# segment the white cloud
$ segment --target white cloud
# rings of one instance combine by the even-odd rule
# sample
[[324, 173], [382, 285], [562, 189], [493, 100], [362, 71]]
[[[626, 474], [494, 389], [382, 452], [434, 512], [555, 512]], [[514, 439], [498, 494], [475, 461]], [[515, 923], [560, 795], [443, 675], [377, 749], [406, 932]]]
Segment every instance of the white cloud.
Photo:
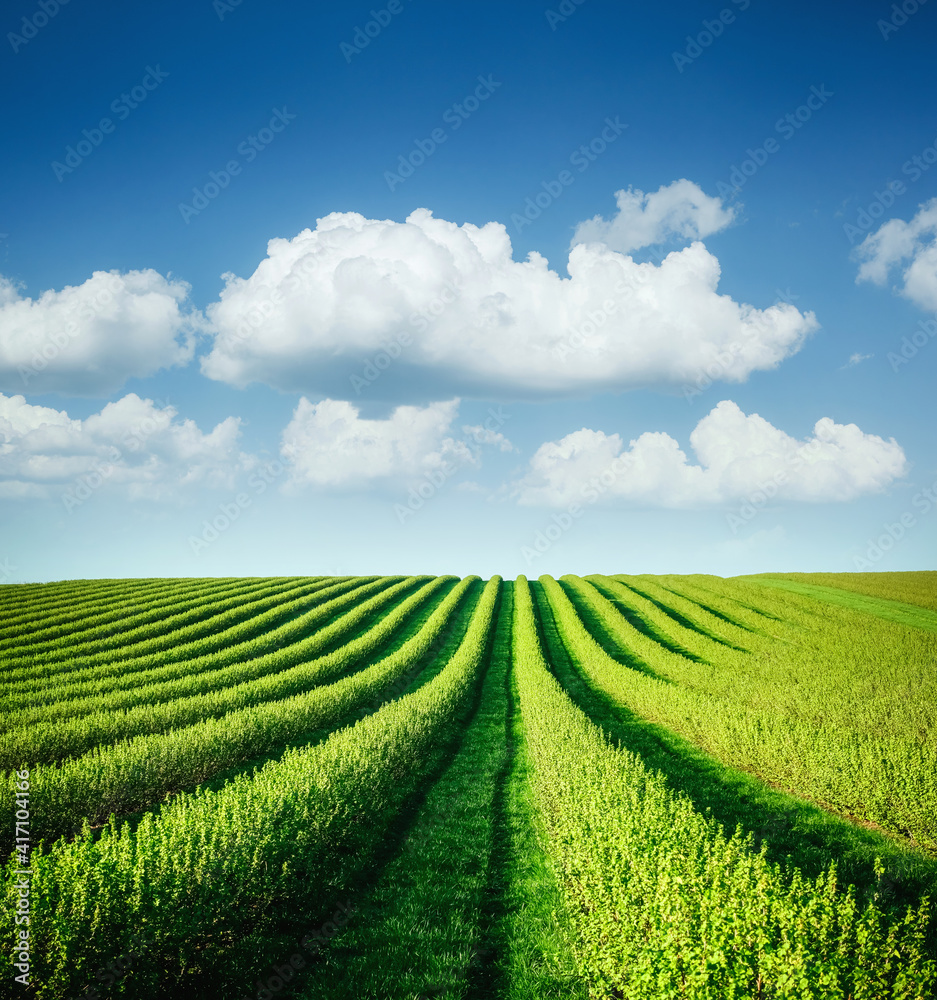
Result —
[[722, 401], [694, 428], [689, 441], [700, 464], [691, 464], [675, 439], [663, 432], [644, 432], [625, 449], [620, 435], [584, 429], [542, 445], [531, 459], [527, 475], [513, 487], [520, 504], [562, 507], [601, 499], [672, 508], [703, 506], [747, 498], [769, 486], [770, 493], [781, 499], [816, 502], [849, 500], [862, 494], [880, 492], [907, 470], [904, 452], [896, 442], [864, 433], [854, 424], [840, 425], [825, 417], [816, 422], [813, 435], [803, 442], [791, 437], [756, 414], [746, 415], [732, 401]]
[[328, 399], [315, 404], [302, 397], [282, 435], [281, 452], [290, 462], [290, 486], [306, 485], [329, 488], [360, 487], [376, 481], [411, 481], [431, 473], [443, 473], [447, 478], [463, 466], [478, 467], [478, 455], [463, 441], [454, 439], [449, 432], [458, 410], [459, 399], [433, 403], [425, 407], [398, 406], [387, 419], [364, 419], [350, 402]]
[[901, 293], [923, 310], [937, 310], [937, 197], [919, 206], [917, 213], [909, 223], [895, 218], [883, 224], [876, 232], [869, 234], [856, 249], [856, 255], [861, 261], [856, 281], [870, 281], [883, 286], [894, 268], [903, 266]]
[[851, 355], [845, 365], [841, 366], [840, 370], [858, 365], [865, 360], [872, 358], [873, 354], [864, 354], [856, 352]]
[[35, 299], [22, 296], [14, 282], [0, 276], [0, 389], [5, 391], [56, 392], [73, 395], [105, 395], [120, 389], [128, 378], [149, 376], [160, 369], [189, 362], [194, 354], [194, 333], [204, 325], [199, 313], [184, 308], [190, 286], [181, 281], [170, 281], [151, 269], [126, 273], [98, 271], [80, 285], [45, 291]]
[[600, 242], [617, 251], [627, 254], [644, 247], [669, 241], [674, 237], [693, 240], [702, 239], [729, 226], [737, 216], [735, 207], [723, 208], [721, 198], [706, 195], [698, 185], [686, 179], [680, 179], [651, 193], [630, 188], [615, 192], [618, 213], [608, 221], [598, 215], [577, 225], [571, 244]]
[[[522, 262], [513, 260], [510, 239], [502, 223], [457, 226], [418, 208], [402, 223], [366, 219], [358, 213], [333, 213], [292, 239], [271, 239], [267, 256], [248, 279], [228, 275], [220, 299], [206, 310], [216, 331], [213, 349], [201, 362], [204, 375], [242, 387], [255, 380], [283, 390], [348, 399], [353, 379], [384, 346], [394, 358], [366, 390], [371, 398], [421, 394], [424, 401], [444, 395], [550, 397], [651, 386], [676, 387], [692, 382], [715, 363], [725, 381], [742, 381], [754, 370], [768, 370], [799, 349], [806, 335], [818, 327], [814, 316], [783, 302], [760, 310], [717, 293], [720, 264], [701, 242], [669, 255], [659, 266], [643, 263], [596, 243], [576, 246], [569, 252], [569, 278], [562, 278], [534, 251]], [[704, 229], [715, 223], [709, 208], [693, 224]]]
[[518, 450], [505, 435], [481, 425], [463, 425], [462, 432], [478, 444], [487, 444], [497, 446], [501, 452], [512, 452]]
[[71, 419], [66, 412], [27, 403], [23, 396], [0, 395], [0, 498], [86, 497], [90, 489], [115, 491], [127, 499], [179, 500], [190, 487], [233, 488], [237, 474], [253, 466], [253, 459], [238, 451], [239, 419], [230, 416], [206, 434], [191, 420], [178, 420], [175, 407], [161, 405], [131, 393], [83, 420]]

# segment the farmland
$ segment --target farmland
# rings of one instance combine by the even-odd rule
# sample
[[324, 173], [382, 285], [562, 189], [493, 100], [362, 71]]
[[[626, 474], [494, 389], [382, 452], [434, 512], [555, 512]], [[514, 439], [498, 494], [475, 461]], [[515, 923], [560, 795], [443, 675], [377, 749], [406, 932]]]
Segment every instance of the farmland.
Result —
[[[937, 584], [937, 573], [767, 574], [749, 577], [597, 575], [538, 580], [440, 576], [100, 580], [0, 586], [3, 911], [2, 996], [68, 997], [347, 998], [832, 998], [917, 1000], [937, 997]], [[28, 965], [28, 989], [14, 978]]]

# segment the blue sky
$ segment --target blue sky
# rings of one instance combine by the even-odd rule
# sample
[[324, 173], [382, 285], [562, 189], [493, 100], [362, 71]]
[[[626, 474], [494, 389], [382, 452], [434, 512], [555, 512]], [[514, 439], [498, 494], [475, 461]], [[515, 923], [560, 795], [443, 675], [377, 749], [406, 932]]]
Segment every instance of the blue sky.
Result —
[[5, 155], [0, 163], [0, 570], [4, 582], [95, 577], [382, 573], [707, 572], [931, 569], [937, 540], [937, 470], [931, 410], [937, 349], [937, 119], [929, 96], [937, 8], [863, 2], [844, 7], [747, 2], [631, 6], [608, 2], [338, 5], [207, 1], [150, 6], [11, 1], [0, 22]]

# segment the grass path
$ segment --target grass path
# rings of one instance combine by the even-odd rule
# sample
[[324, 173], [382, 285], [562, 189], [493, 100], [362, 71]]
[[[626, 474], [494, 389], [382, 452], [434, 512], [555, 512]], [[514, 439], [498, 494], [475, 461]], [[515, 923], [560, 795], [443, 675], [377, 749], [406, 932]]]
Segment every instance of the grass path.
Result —
[[937, 612], [910, 604], [866, 595], [851, 591], [825, 586], [769, 577], [751, 576], [738, 579], [763, 586], [776, 588], [873, 615], [885, 620], [937, 632]]
[[429, 787], [401, 837], [400, 848], [370, 885], [357, 890], [354, 917], [294, 992], [306, 1000], [365, 998], [404, 1000], [509, 1000], [586, 997], [572, 982], [572, 961], [556, 914], [563, 905], [531, 820], [518, 709], [513, 693], [511, 671], [512, 586], [504, 584], [489, 662], [474, 706], [443, 769]]

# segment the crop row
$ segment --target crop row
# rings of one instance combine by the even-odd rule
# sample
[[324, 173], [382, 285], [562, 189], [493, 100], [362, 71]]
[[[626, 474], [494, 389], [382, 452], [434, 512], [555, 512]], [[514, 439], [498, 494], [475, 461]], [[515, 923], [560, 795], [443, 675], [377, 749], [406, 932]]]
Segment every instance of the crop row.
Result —
[[194, 587], [237, 582], [238, 578], [179, 579], [153, 578], [79, 581], [64, 581], [59, 583], [4, 585], [0, 590], [0, 608], [5, 618], [24, 618], [41, 617], [61, 612], [92, 603], [100, 603], [120, 597], [125, 598], [131, 594], [145, 595], [151, 600], [164, 592], [176, 589], [181, 585]]
[[221, 657], [220, 666], [251, 650], [242, 644], [258, 639], [266, 643], [278, 641], [281, 636], [270, 638], [270, 633], [283, 626], [288, 626], [302, 615], [325, 607], [327, 603], [350, 591], [376, 581], [352, 579], [333, 585], [311, 584], [258, 599], [249, 603], [238, 601], [205, 621], [166, 632], [153, 625], [153, 636], [128, 646], [56, 665], [31, 668], [5, 684], [8, 696], [2, 704], [11, 706], [38, 705], [140, 684], [159, 678], [156, 669], [217, 654]]
[[[732, 598], [709, 577], [693, 575], [674, 577], [656, 577], [652, 579], [668, 591], [692, 602], [715, 617], [756, 636], [764, 633], [764, 629], [772, 620], [777, 621], [777, 615], [768, 616]], [[612, 577], [627, 584], [630, 578], [626, 576]]]
[[346, 640], [364, 626], [368, 617], [415, 586], [418, 578], [408, 578], [346, 611], [313, 634], [284, 648], [242, 663], [152, 686], [159, 691], [160, 702], [147, 702], [145, 689], [114, 693], [114, 697], [128, 702], [136, 696], [137, 703], [116, 712], [106, 697], [97, 711], [74, 717], [37, 721], [30, 725], [21, 725], [0, 736], [0, 769], [10, 769], [28, 764], [50, 763], [85, 753], [97, 746], [109, 744], [142, 733], [162, 732], [275, 697], [281, 697], [331, 679], [325, 669], [306, 669], [306, 663]]
[[[194, 967], [208, 961], [233, 936], [276, 918], [278, 900], [294, 897], [300, 885], [309, 891], [346, 858], [354, 861], [354, 853], [341, 850], [358, 832], [385, 825], [403, 787], [413, 783], [419, 762], [446, 721], [464, 704], [482, 668], [501, 580], [495, 577], [487, 584], [461, 645], [434, 680], [311, 748], [289, 751], [257, 772], [238, 776], [218, 790], [176, 796], [156, 815], [148, 812], [137, 825], [109, 826], [96, 838], [86, 835], [73, 842], [58, 841], [47, 853], [33, 853], [31, 945], [39, 1000], [66, 995], [92, 982], [102, 955], [131, 952], [133, 932], [145, 929], [150, 944], [135, 971], [133, 985], [138, 995], [163, 995], [171, 983], [181, 987]], [[11, 938], [16, 878], [12, 862], [7, 870], [6, 897], [0, 922], [5, 939]], [[11, 977], [11, 951], [4, 949], [3, 976]], [[232, 977], [224, 962], [218, 961], [218, 978]]]
[[[50, 840], [79, 830], [84, 820], [98, 826], [113, 813], [118, 815], [151, 806], [170, 793], [205, 780], [226, 769], [277, 750], [301, 736], [329, 726], [373, 701], [384, 689], [425, 657], [444, 628], [456, 619], [456, 611], [474, 581], [470, 577], [458, 583], [433, 610], [417, 633], [384, 658], [339, 680], [302, 691], [312, 678], [332, 677], [369, 658], [428, 600], [435, 600], [438, 592], [456, 579], [437, 576], [401, 604], [375, 627], [333, 652], [255, 686], [252, 697], [269, 699], [160, 734], [144, 735], [110, 746], [97, 747], [81, 758], [30, 768], [30, 798], [34, 815], [33, 836]], [[0, 825], [13, 822], [15, 772], [9, 777], [10, 793], [0, 803]], [[298, 688], [301, 694], [282, 696]]]
[[[741, 649], [707, 633], [676, 621], [654, 601], [640, 591], [610, 578], [598, 575], [587, 578], [588, 582], [607, 598], [627, 621], [654, 642], [680, 657], [713, 666], [717, 664], [731, 669], [731, 665], [745, 659], [751, 650]], [[567, 586], [571, 586], [571, 579], [563, 578]]]
[[[696, 812], [687, 798], [673, 794], [659, 773], [648, 770], [637, 756], [609, 744], [600, 728], [574, 707], [546, 667], [528, 584], [521, 576], [515, 585], [515, 666], [526, 737], [534, 763], [533, 782], [554, 857], [576, 928], [575, 946], [580, 967], [590, 981], [590, 996], [773, 998], [840, 1000], [918, 1000], [937, 987], [937, 969], [921, 947], [928, 921], [928, 900], [899, 920], [890, 919], [873, 904], [860, 908], [851, 889], [840, 892], [833, 867], [813, 881], [769, 863], [740, 832], [729, 838], [717, 824]], [[572, 609], [559, 588], [543, 577], [573, 656], [591, 676], [596, 652], [570, 622]], [[619, 672], [631, 673], [612, 661]]]
[[11, 678], [29, 675], [38, 676], [62, 670], [64, 663], [80, 662], [84, 665], [107, 661], [108, 656], [122, 653], [126, 656], [136, 656], [135, 645], [160, 637], [168, 640], [171, 634], [182, 634], [183, 629], [208, 631], [216, 624], [210, 619], [226, 610], [246, 607], [266, 598], [293, 593], [313, 592], [329, 588], [330, 581], [308, 581], [283, 583], [278, 581], [260, 586], [231, 588], [211, 593], [199, 592], [171, 605], [159, 607], [143, 615], [132, 615], [121, 621], [118, 629], [113, 624], [99, 625], [96, 619], [89, 619], [88, 627], [72, 633], [65, 642], [59, 639], [17, 648], [4, 658]]
[[[618, 703], [642, 717], [675, 731], [727, 764], [751, 771], [766, 781], [795, 791], [841, 812], [866, 819], [932, 848], [937, 847], [937, 788], [934, 782], [935, 733], [922, 740], [916, 718], [929, 709], [896, 694], [891, 705], [895, 717], [904, 708], [906, 724], [883, 733], [880, 727], [852, 728], [846, 721], [859, 710], [842, 714], [829, 691], [825, 692], [831, 718], [797, 716], [795, 695], [786, 707], [765, 694], [765, 668], [756, 663], [747, 680], [675, 656], [632, 627], [600, 593], [578, 578], [564, 577], [567, 586], [623, 648], [630, 651], [652, 670], [654, 677], [622, 665], [603, 648], [585, 626], [565, 590], [551, 577], [540, 578], [555, 614], [561, 634], [589, 678]], [[838, 660], [812, 664], [807, 657], [796, 670], [779, 672], [776, 689], [781, 692], [792, 677], [802, 677], [809, 699], [809, 670], [813, 667], [816, 689], [822, 691], [839, 666]], [[848, 696], [844, 689], [834, 688], [836, 702]]]
[[68, 646], [74, 638], [75, 628], [89, 622], [95, 630], [104, 631], [106, 626], [119, 631], [129, 619], [156, 620], [167, 607], [182, 607], [205, 596], [246, 588], [250, 590], [273, 581], [245, 583], [241, 581], [222, 580], [206, 584], [195, 584], [189, 581], [179, 581], [172, 587], [162, 587], [156, 595], [145, 589], [128, 588], [129, 592], [120, 598], [109, 598], [81, 604], [73, 604], [44, 617], [37, 612], [28, 612], [19, 618], [3, 616], [4, 633], [0, 642], [5, 650], [28, 650], [30, 646], [57, 640], [59, 646]]
[[[754, 708], [829, 727], [834, 726], [876, 734], [884, 728], [927, 742], [937, 723], [937, 679], [931, 667], [937, 652], [937, 640], [915, 629], [794, 594], [775, 595], [755, 585], [753, 597], [761, 599], [761, 607], [783, 620], [769, 622], [770, 642], [752, 645], [751, 652], [727, 650], [712, 659], [716, 669], [708, 671], [675, 661], [664, 672], [665, 677]], [[605, 577], [593, 577], [589, 580], [618, 606], [621, 592]], [[883, 659], [882, 649], [890, 650]]]
[[[651, 603], [663, 617], [664, 628], [670, 627], [666, 619], [715, 642], [729, 649], [745, 652], [761, 648], [773, 641], [772, 637], [761, 632], [742, 627], [717, 616], [700, 605], [646, 577], [641, 577], [590, 575], [587, 579], [601, 587], [622, 587], [626, 593], [636, 595]], [[624, 592], [615, 589], [616, 596]]]
[[[124, 671], [111, 671], [105, 677], [78, 684], [76, 693], [72, 694], [70, 676], [66, 674], [62, 697], [57, 697], [55, 686], [37, 695], [29, 691], [12, 695], [8, 704], [20, 707], [13, 727], [89, 714], [103, 709], [126, 710], [141, 704], [154, 703], [206, 691], [222, 686], [243, 671], [245, 677], [266, 672], [261, 659], [278, 651], [297, 650], [301, 643], [310, 639], [321, 643], [314, 633], [345, 609], [370, 611], [396, 596], [400, 588], [414, 585], [415, 577], [388, 586], [388, 577], [362, 585], [342, 586], [342, 593], [320, 592], [315, 606], [256, 636], [257, 623], [249, 621], [232, 627], [241, 633], [239, 642], [230, 635], [217, 647], [216, 637], [207, 637], [177, 648], [169, 663], [158, 653], [126, 662]], [[276, 607], [259, 616], [269, 624], [283, 615], [283, 607]], [[302, 599], [292, 602], [294, 611], [300, 610], [305, 603]]]

